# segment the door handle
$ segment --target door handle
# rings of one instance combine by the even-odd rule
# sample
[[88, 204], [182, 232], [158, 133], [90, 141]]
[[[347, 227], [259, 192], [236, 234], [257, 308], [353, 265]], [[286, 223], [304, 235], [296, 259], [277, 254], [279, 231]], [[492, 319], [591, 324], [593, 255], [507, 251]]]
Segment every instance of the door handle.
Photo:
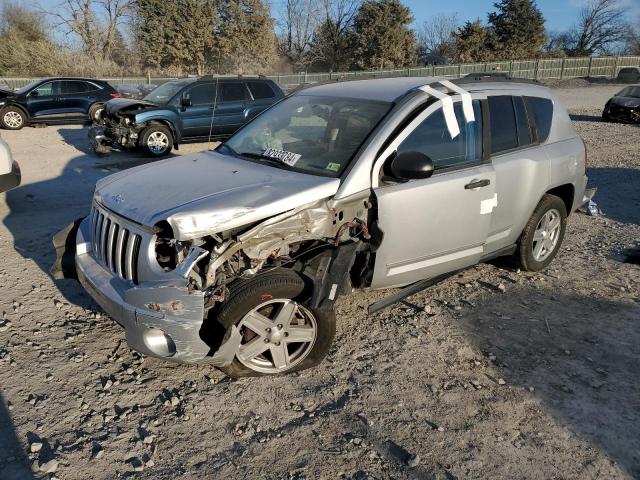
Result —
[[481, 180], [473, 180], [464, 187], [464, 188], [468, 190], [480, 188], [490, 185], [490, 180], [488, 179], [483, 179]]

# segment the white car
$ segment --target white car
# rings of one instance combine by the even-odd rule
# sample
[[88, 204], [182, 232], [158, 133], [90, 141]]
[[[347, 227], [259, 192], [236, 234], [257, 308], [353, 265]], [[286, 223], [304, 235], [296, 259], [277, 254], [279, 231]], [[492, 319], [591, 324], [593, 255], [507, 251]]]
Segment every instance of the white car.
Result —
[[0, 137], [0, 192], [7, 191], [19, 185], [21, 180], [21, 175], [18, 163], [13, 158], [9, 146]]

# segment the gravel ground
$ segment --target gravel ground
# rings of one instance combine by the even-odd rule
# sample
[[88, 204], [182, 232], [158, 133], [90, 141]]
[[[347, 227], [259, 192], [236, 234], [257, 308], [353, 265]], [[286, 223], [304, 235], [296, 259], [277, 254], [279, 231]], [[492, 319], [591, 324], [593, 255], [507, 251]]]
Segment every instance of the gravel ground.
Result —
[[[0, 479], [54, 477], [64, 479], [108, 479], [131, 476], [148, 479], [199, 478], [336, 479], [414, 479], [521, 478], [544, 479], [640, 478], [640, 297], [640, 266], [623, 262], [622, 249], [640, 239], [640, 131], [634, 126], [601, 123], [598, 116], [605, 101], [619, 86], [597, 86], [558, 89], [588, 145], [591, 182], [601, 189], [596, 198], [606, 217], [571, 216], [563, 250], [545, 273], [519, 273], [507, 261], [481, 265], [374, 316], [365, 315], [366, 306], [389, 292], [361, 291], [337, 302], [338, 332], [328, 359], [315, 369], [283, 377], [234, 380], [207, 366], [177, 366], [141, 356], [127, 349], [122, 330], [72, 281], [53, 282], [47, 272], [54, 259], [50, 236], [88, 210], [95, 180], [107, 174], [145, 161], [141, 156], [118, 154], [98, 158], [89, 152], [86, 130], [76, 126], [28, 128], [18, 132], [2, 132], [23, 169], [24, 185], [0, 198]], [[180, 155], [207, 147], [202, 143], [181, 148]]]

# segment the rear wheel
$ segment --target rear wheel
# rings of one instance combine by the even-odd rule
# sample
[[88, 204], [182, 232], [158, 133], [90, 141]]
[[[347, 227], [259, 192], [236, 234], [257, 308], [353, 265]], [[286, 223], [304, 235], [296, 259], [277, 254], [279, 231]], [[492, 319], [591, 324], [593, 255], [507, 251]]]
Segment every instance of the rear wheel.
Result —
[[173, 147], [173, 137], [168, 127], [161, 125], [152, 125], [143, 130], [140, 140], [140, 144], [147, 155], [158, 157], [165, 156], [170, 153]]
[[3, 128], [11, 130], [18, 130], [24, 127], [26, 118], [24, 112], [18, 108], [14, 107], [7, 107], [0, 112], [0, 124]]
[[557, 254], [565, 234], [567, 213], [565, 204], [563, 200], [553, 195], [545, 194], [539, 203], [524, 229], [519, 241], [517, 255], [521, 269], [528, 271], [539, 271], [547, 267]]
[[305, 283], [298, 274], [290, 270], [280, 269], [271, 272], [266, 272], [232, 287], [227, 300], [217, 315], [217, 321], [228, 330], [234, 325], [239, 329], [242, 336], [241, 344], [231, 364], [220, 369], [226, 374], [236, 377], [270, 375], [288, 373], [305, 369], [317, 365], [326, 355], [332, 343], [335, 332], [335, 317], [332, 310], [327, 311], [312, 309], [305, 305]]

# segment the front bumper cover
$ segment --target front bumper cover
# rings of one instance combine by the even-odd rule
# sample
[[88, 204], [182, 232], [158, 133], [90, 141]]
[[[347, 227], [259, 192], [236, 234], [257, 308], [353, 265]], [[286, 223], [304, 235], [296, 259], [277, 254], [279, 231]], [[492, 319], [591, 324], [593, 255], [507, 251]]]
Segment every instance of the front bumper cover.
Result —
[[150, 282], [134, 285], [115, 276], [95, 260], [91, 253], [89, 221], [86, 219], [80, 223], [77, 233], [76, 251], [75, 260], [78, 280], [94, 300], [118, 323], [124, 328], [127, 342], [134, 350], [144, 354], [180, 363], [207, 363], [216, 366], [226, 366], [230, 364], [240, 344], [241, 335], [235, 327], [231, 328], [220, 346], [214, 353], [209, 345], [200, 338], [204, 315], [204, 303], [202, 291], [188, 291], [186, 282], [173, 281], [163, 282]]

